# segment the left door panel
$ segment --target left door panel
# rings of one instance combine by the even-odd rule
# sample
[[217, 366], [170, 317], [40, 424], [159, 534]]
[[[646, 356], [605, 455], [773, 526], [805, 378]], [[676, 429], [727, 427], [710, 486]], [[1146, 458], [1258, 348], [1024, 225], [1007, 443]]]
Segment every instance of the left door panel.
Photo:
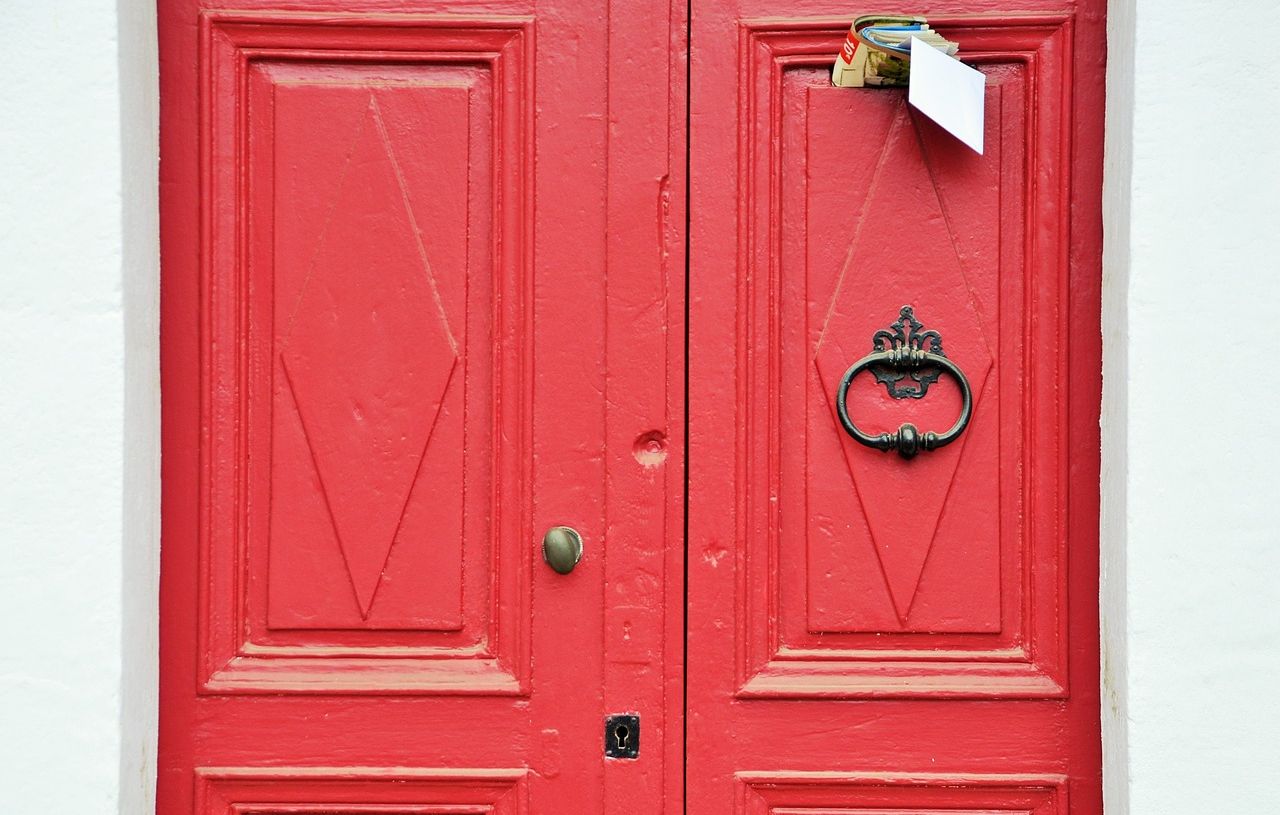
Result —
[[[161, 3], [164, 449], [164, 556], [162, 582], [162, 718], [159, 813], [442, 812], [602, 811], [600, 752], [561, 745], [598, 746], [602, 706], [601, 563], [589, 555], [571, 575], [557, 575], [540, 563], [535, 544], [549, 525], [573, 525], [592, 547], [605, 523], [603, 461], [579, 454], [583, 439], [604, 439], [603, 371], [557, 379], [554, 405], [535, 395], [534, 377], [572, 349], [603, 337], [605, 45], [604, 14], [578, 0], [569, 9], [518, 3], [390, 13], [338, 2], [210, 10], [191, 2]], [[573, 42], [571, 55], [535, 47], [535, 31], [543, 42]], [[535, 118], [534, 94], [547, 99]]]

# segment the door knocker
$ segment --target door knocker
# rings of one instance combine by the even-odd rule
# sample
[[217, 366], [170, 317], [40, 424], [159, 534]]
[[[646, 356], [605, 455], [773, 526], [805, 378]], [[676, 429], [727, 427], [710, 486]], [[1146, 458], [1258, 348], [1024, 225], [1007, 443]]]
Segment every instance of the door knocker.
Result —
[[[972, 411], [972, 395], [968, 380], [958, 366], [943, 353], [941, 334], [933, 329], [923, 330], [923, 325], [916, 319], [911, 305], [903, 305], [897, 321], [873, 334], [873, 351], [853, 364], [845, 373], [840, 383], [836, 400], [837, 413], [842, 426], [849, 435], [861, 444], [884, 451], [896, 450], [904, 458], [912, 458], [921, 450], [933, 450], [954, 442], [968, 426]], [[945, 371], [960, 385], [962, 400], [960, 416], [950, 429], [940, 434], [932, 431], [921, 433], [912, 423], [903, 423], [896, 432], [871, 435], [860, 430], [849, 416], [846, 399], [850, 384], [859, 373], [868, 369], [894, 399], [918, 399], [924, 397], [930, 385], [937, 381]]]

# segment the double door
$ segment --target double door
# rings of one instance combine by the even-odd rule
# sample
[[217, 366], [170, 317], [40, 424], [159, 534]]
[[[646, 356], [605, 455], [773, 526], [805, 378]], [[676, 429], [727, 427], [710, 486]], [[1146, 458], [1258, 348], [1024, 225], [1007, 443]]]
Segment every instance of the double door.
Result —
[[715, 3], [238, 1], [161, 1], [163, 506], [159, 813], [207, 815], [521, 813], [1099, 814], [1097, 476], [1101, 2], [1008, 12], [974, 0], [930, 17], [987, 76], [985, 154], [978, 157], [910, 108], [902, 90], [831, 88], [828, 72], [856, 9], [736, 0]]

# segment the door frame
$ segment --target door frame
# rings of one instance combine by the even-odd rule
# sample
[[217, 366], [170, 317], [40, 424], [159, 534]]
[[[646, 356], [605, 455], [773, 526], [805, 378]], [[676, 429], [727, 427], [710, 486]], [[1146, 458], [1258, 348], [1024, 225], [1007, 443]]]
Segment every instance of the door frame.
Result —
[[[119, 67], [119, 119], [110, 121], [107, 130], [121, 139], [122, 216], [111, 232], [123, 251], [122, 271], [125, 324], [119, 376], [125, 391], [122, 483], [108, 486], [125, 506], [122, 539], [123, 585], [114, 588], [111, 603], [123, 622], [122, 644], [87, 682], [115, 681], [119, 659], [127, 666], [119, 683], [121, 766], [117, 800], [141, 805], [154, 798], [158, 670], [156, 653], [160, 532], [160, 470], [159, 229], [156, 200], [159, 115], [155, 3], [148, 0], [128, 0], [115, 10], [121, 48], [112, 63]], [[1103, 280], [1103, 385], [1101, 579], [1103, 724], [1104, 790], [1109, 811], [1123, 812], [1128, 800], [1128, 700], [1124, 669], [1126, 649], [1131, 643], [1126, 604], [1125, 563], [1129, 534], [1124, 527], [1129, 503], [1125, 473], [1129, 429], [1127, 360], [1135, 344], [1127, 332], [1128, 270], [1127, 233], [1131, 219], [1130, 172], [1133, 159], [1133, 60], [1129, 56], [1109, 64], [1106, 139], [1104, 267], [1111, 271]], [[1123, 46], [1134, 42], [1136, 0], [1108, 0], [1109, 41]], [[666, 190], [683, 190], [683, 172], [671, 176]], [[681, 20], [687, 20], [686, 6], [678, 4]]]

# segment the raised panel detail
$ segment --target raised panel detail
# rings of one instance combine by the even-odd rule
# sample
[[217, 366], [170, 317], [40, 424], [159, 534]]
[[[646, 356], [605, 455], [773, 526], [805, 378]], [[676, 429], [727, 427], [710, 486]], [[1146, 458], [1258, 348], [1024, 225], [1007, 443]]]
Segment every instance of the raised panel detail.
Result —
[[[414, 628], [448, 630], [461, 628], [464, 388], [452, 386], [466, 338], [457, 336], [466, 316], [468, 208], [468, 85], [373, 84], [358, 74], [336, 85], [343, 73], [309, 67], [286, 82], [263, 78], [274, 92], [275, 126], [265, 176], [274, 169], [273, 334], [272, 453], [267, 615], [269, 628]], [[485, 372], [485, 355], [466, 354], [472, 377]], [[488, 234], [482, 223], [472, 234]]]
[[202, 652], [206, 659], [204, 692], [293, 692], [522, 693], [528, 677], [528, 522], [531, 324], [528, 318], [531, 127], [529, 22], [509, 19], [274, 16], [217, 12], [203, 15], [203, 277], [204, 499]]
[[800, 773], [786, 774], [738, 773], [738, 812], [742, 815], [841, 815], [994, 815], [1007, 813], [1021, 815], [1065, 815], [1067, 808], [1065, 778], [1061, 776], [912, 774]]
[[[745, 91], [740, 98], [742, 238], [738, 287], [739, 433], [739, 695], [788, 697], [1048, 697], [1065, 695], [1065, 485], [1066, 211], [1069, 193], [1069, 16], [937, 20], [987, 76], [985, 155], [976, 156], [910, 107], [901, 89], [833, 89], [827, 75], [847, 22], [751, 23], [743, 27]], [[840, 428], [833, 402], [844, 370], [872, 350], [872, 336], [898, 319], [903, 305], [942, 336], [946, 354], [967, 374], [974, 397], [973, 421], [956, 444], [907, 460], [858, 445]], [[960, 412], [959, 388], [944, 376], [920, 399], [895, 399], [873, 377], [858, 378], [848, 396], [849, 409], [868, 432], [894, 431], [904, 420], [940, 433]]]
[[[998, 505], [998, 461], [995, 455], [975, 456], [991, 449], [999, 418], [984, 390], [992, 367], [992, 351], [975, 303], [998, 302], [999, 263], [982, 261], [999, 256], [1001, 144], [1000, 140], [1002, 84], [989, 91], [987, 125], [994, 139], [984, 158], [958, 152], [939, 129], [911, 111], [902, 92], [847, 94], [834, 87], [807, 86], [805, 119], [794, 123], [805, 130], [806, 169], [784, 160], [783, 183], [804, 171], [818, 184], [805, 201], [810, 220], [798, 229], [823, 239], [807, 243], [808, 256], [783, 250], [783, 266], [805, 271], [780, 283], [784, 323], [792, 308], [810, 329], [800, 350], [812, 348], [815, 369], [806, 389], [809, 410], [793, 414], [810, 443], [805, 471], [811, 508], [806, 534], [809, 545], [808, 615], [810, 631], [986, 631], [999, 629], [995, 516], [965, 515], [962, 529], [938, 527], [950, 493], [969, 484], [985, 485], [983, 494], [964, 496], [968, 503]], [[837, 384], [851, 363], [872, 350], [871, 336], [895, 320], [906, 303], [928, 329], [939, 331], [946, 355], [964, 371], [972, 387], [974, 418], [959, 442], [907, 463], [860, 446], [845, 434], [830, 432]], [[869, 377], [860, 377], [847, 396], [848, 409], [869, 433], [892, 432], [907, 415], [922, 428], [946, 429], [960, 412], [960, 390], [948, 376], [932, 384], [922, 400], [903, 403]], [[951, 573], [963, 576], [966, 586], [937, 602], [938, 587], [920, 584], [936, 542], [939, 553], [968, 545], [967, 558]], [[977, 208], [995, 227], [972, 236], [981, 245], [971, 248], [953, 237], [951, 210]], [[854, 120], [872, 136], [839, 153], [824, 148], [847, 138]], [[959, 175], [959, 205], [944, 203], [951, 175]], [[833, 478], [827, 464], [842, 459], [851, 478]], [[848, 544], [853, 535], [862, 536], [858, 552]], [[847, 247], [827, 237], [849, 236]], [[850, 479], [858, 501], [848, 501]], [[850, 569], [854, 555], [868, 561]], [[833, 199], [843, 199], [847, 206], [829, 207]], [[793, 418], [784, 405], [783, 423]]]
[[199, 768], [197, 772], [196, 815], [329, 815], [336, 813], [382, 813], [386, 815], [522, 815], [528, 811], [525, 770], [309, 767], [302, 768]]

